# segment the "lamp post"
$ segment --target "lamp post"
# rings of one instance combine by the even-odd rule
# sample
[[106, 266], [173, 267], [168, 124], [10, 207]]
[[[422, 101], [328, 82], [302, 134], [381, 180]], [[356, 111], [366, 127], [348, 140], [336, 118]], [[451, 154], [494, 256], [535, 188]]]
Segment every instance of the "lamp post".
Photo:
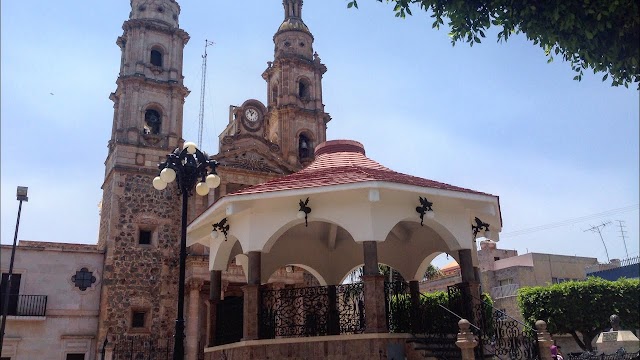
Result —
[[5, 333], [6, 319], [8, 312], [9, 294], [11, 287], [13, 269], [16, 247], [19, 225], [21, 212], [22, 202], [28, 200], [27, 192], [29, 187], [17, 186], [17, 199], [19, 202], [19, 206], [12, 249], [9, 268], [8, 277], [3, 300], [2, 315], [2, 322], [0, 326], [0, 355], [3, 348], [3, 342]]
[[203, 196], [207, 195], [212, 188], [217, 188], [220, 184], [220, 179], [216, 172], [217, 162], [211, 159], [197, 148], [195, 143], [186, 142], [182, 149], [176, 148], [173, 153], [167, 155], [167, 160], [158, 165], [161, 174], [153, 179], [153, 185], [156, 190], [164, 190], [168, 184], [176, 180], [179, 192], [182, 196], [181, 233], [180, 245], [178, 303], [177, 316], [175, 327], [175, 335], [173, 360], [184, 360], [184, 304], [186, 249], [186, 235], [188, 199], [192, 194], [194, 186], [197, 194]]

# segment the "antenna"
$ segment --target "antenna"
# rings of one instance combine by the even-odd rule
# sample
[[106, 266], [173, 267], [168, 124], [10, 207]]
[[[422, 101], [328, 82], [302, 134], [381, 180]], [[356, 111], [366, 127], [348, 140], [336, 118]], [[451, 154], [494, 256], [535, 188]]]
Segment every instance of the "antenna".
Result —
[[590, 229], [584, 230], [584, 232], [590, 231], [596, 233], [596, 231], [599, 235], [604, 246], [607, 258], [607, 261], [610, 262], [610, 260], [606, 246], [601, 233], [601, 229], [610, 224], [612, 223], [608, 220], [607, 222], [603, 222], [599, 225], [593, 226], [592, 225]]
[[624, 244], [626, 256], [627, 260], [629, 257], [629, 256], [626, 243], [626, 233], [625, 226], [626, 228], [625, 221], [623, 220], [616, 220], [618, 223], [620, 230], [621, 235], [620, 236], [622, 239]]
[[201, 86], [200, 105], [199, 116], [198, 139], [198, 148], [202, 149], [203, 122], [204, 124], [204, 110], [205, 88], [206, 80], [207, 58], [207, 47], [216, 44], [212, 41], [205, 40], [205, 44], [204, 55], [202, 55], [202, 73]]

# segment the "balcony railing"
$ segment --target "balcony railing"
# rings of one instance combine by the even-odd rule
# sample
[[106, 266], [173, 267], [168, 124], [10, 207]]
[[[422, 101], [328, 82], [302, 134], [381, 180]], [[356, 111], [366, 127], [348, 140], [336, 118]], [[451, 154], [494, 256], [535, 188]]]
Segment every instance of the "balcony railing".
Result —
[[[26, 295], [10, 294], [8, 298], [8, 311], [7, 315], [11, 316], [28, 317], [44, 317], [46, 313], [47, 297], [46, 295]], [[4, 304], [4, 293], [0, 298], [0, 308], [2, 308]]]
[[510, 285], [505, 285], [492, 288], [492, 298], [497, 299], [516, 295], [519, 288], [519, 284], [508, 284]]

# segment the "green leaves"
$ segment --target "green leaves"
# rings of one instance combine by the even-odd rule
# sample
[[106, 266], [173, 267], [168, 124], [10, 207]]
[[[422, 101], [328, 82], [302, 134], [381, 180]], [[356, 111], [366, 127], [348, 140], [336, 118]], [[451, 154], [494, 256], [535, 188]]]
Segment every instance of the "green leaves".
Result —
[[526, 321], [533, 325], [539, 319], [545, 320], [551, 333], [575, 334], [579, 331], [584, 336], [581, 342], [577, 335], [573, 337], [584, 350], [591, 350], [591, 340], [601, 331], [609, 326], [608, 320], [610, 315], [617, 314], [622, 318], [624, 328], [634, 329], [640, 327], [640, 280], [631, 280], [623, 279], [613, 282], [591, 277], [585, 281], [567, 282], [544, 287], [526, 287], [518, 290], [518, 304]]
[[[393, 3], [395, 16], [402, 18], [412, 14], [410, 6], [418, 4], [419, 8], [429, 13], [434, 20], [432, 27], [439, 29], [440, 25], [444, 25], [443, 18], [447, 17], [452, 43], [463, 41], [472, 46], [485, 36], [485, 31], [492, 26], [500, 28], [497, 37], [498, 42], [507, 41], [511, 34], [522, 31], [534, 44], [542, 47], [548, 57], [552, 60], [551, 49], [569, 63], [576, 74], [573, 79], [580, 81], [582, 77], [582, 70], [589, 68], [597, 72], [605, 73], [604, 81], [610, 78], [613, 86], [623, 85], [627, 87], [634, 82], [640, 87], [640, 18], [640, 2], [636, 0], [618, 0], [606, 1], [574, 0], [556, 1], [520, 0], [515, 2], [511, 0], [384, 0]], [[357, 7], [357, 0], [347, 2], [347, 8]]]

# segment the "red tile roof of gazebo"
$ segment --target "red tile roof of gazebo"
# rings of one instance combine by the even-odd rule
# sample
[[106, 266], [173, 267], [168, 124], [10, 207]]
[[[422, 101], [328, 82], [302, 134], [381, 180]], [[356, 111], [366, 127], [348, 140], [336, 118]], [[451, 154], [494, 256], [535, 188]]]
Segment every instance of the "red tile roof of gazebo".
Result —
[[347, 140], [331, 140], [318, 145], [315, 151], [315, 159], [309, 166], [298, 172], [285, 176], [229, 194], [229, 196], [251, 194], [300, 189], [375, 181], [380, 181], [424, 187], [484, 195], [493, 195], [401, 173], [392, 170], [366, 157], [363, 145], [357, 141]]

